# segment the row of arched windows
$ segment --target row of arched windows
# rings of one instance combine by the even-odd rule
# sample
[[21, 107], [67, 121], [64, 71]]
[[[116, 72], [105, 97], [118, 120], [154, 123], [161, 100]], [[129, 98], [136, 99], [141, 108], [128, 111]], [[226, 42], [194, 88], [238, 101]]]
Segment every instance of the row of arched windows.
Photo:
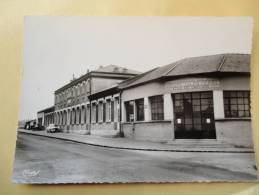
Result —
[[89, 106], [85, 107], [86, 106], [82, 106], [80, 107], [79, 107], [71, 109], [58, 112], [55, 113], [55, 124], [60, 125], [67, 125], [80, 124], [84, 124], [90, 121], [90, 110]]

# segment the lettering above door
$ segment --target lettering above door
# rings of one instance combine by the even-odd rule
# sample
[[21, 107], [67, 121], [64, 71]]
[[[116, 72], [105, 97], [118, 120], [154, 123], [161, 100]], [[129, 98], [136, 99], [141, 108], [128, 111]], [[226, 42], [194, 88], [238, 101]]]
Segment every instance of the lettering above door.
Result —
[[167, 82], [165, 87], [167, 91], [176, 92], [184, 92], [199, 91], [212, 90], [219, 89], [220, 85], [220, 84], [219, 80], [210, 78], [196, 78], [192, 79], [181, 79]]

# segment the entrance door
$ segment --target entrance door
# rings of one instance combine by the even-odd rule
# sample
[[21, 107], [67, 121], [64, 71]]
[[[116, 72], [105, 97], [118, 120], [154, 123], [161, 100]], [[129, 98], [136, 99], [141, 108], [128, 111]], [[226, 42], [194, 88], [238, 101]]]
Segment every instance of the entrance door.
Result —
[[190, 93], [185, 93], [171, 94], [174, 101], [174, 117], [175, 135], [175, 139], [216, 139], [213, 103], [213, 96], [212, 92], [194, 92]]

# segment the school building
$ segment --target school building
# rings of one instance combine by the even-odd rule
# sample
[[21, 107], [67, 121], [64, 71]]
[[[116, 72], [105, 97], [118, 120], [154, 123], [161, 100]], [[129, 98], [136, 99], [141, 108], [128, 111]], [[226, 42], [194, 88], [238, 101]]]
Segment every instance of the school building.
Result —
[[117, 136], [122, 135], [129, 138], [141, 140], [159, 141], [198, 140], [206, 140], [210, 142], [229, 143], [241, 146], [252, 146], [252, 140], [250, 94], [250, 54], [234, 54], [230, 53], [188, 58], [183, 59], [165, 66], [161, 66], [141, 74], [136, 71], [123, 68], [114, 65], [103, 67], [95, 71], [89, 72], [81, 77], [72, 81], [55, 91], [55, 100], [54, 123], [60, 126], [64, 132], [69, 132], [108, 136]]

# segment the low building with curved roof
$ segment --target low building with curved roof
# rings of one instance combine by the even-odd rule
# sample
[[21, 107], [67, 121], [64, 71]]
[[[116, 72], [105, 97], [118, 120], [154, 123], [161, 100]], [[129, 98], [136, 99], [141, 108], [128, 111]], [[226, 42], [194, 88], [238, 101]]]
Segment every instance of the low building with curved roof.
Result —
[[122, 131], [126, 137], [130, 137], [141, 140], [164, 141], [199, 140], [205, 140], [210, 142], [225, 143], [229, 143], [238, 146], [248, 146], [252, 144], [251, 131], [250, 94], [250, 54], [234, 54], [228, 53], [206, 56], [186, 58], [170, 64], [153, 69], [145, 73], [136, 76], [121, 83], [118, 87], [121, 92], [121, 113]]

